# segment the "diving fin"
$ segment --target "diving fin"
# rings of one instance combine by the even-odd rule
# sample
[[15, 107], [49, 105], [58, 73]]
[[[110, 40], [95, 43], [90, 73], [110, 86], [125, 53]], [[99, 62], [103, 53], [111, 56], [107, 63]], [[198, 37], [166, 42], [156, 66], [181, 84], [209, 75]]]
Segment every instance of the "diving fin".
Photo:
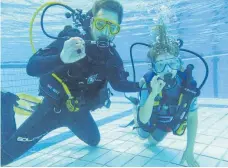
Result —
[[25, 100], [29, 102], [38, 104], [42, 103], [42, 97], [40, 96], [34, 96], [27, 94], [23, 93], [20, 93], [16, 94], [20, 99]]
[[14, 105], [14, 112], [17, 114], [21, 115], [30, 116], [36, 109], [38, 105], [42, 103], [42, 97], [38, 97], [30, 95], [23, 93], [20, 93], [16, 94], [19, 98], [18, 102], [17, 100], [17, 105]]

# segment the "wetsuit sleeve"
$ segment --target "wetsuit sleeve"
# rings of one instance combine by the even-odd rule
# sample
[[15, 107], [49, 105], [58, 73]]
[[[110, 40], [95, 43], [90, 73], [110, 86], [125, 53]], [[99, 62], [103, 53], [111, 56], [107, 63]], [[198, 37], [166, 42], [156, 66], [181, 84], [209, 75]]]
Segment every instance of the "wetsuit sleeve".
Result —
[[17, 104], [17, 100], [19, 100], [18, 96], [10, 92], [2, 92], [1, 90], [1, 146], [10, 139], [11, 136], [16, 132], [16, 128], [15, 113], [13, 107]]
[[139, 92], [140, 90], [139, 83], [137, 82], [132, 82], [127, 80], [128, 74], [124, 69], [122, 60], [121, 59], [118, 53], [115, 51], [112, 57], [107, 63], [107, 69], [108, 73], [107, 77], [110, 84], [114, 90], [121, 92]]
[[[32, 76], [36, 76], [38, 77], [42, 75], [50, 72], [55, 70], [55, 69], [59, 68], [64, 65], [60, 58], [60, 54], [62, 50], [64, 43], [66, 39], [58, 39], [45, 48], [38, 51], [30, 58], [26, 68], [27, 72], [28, 75]], [[59, 33], [58, 37], [79, 37], [81, 36], [79, 31], [76, 29], [74, 29], [70, 26], [65, 26], [65, 28]]]
[[62, 49], [64, 42], [63, 40], [56, 40], [48, 46], [46, 48], [38, 50], [34, 55], [30, 58], [26, 68], [28, 76], [29, 75], [38, 77], [42, 75], [50, 72], [63, 65], [64, 65], [60, 58], [60, 53]]

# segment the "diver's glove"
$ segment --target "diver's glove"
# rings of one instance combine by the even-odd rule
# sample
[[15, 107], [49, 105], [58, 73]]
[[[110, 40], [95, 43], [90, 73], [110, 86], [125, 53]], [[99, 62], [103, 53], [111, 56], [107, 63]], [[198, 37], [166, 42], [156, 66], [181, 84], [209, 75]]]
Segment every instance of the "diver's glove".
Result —
[[85, 42], [82, 38], [78, 37], [73, 37], [66, 41], [65, 42], [63, 48], [60, 54], [60, 57], [63, 63], [64, 62], [65, 64], [77, 62], [79, 60], [85, 57], [86, 56], [85, 49]]

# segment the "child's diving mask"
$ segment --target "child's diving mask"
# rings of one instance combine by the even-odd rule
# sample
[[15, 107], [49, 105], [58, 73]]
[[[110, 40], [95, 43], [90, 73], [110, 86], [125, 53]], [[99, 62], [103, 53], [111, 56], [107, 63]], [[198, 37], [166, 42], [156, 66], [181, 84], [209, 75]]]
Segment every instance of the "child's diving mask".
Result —
[[173, 57], [175, 58], [171, 58], [169, 59], [163, 60], [152, 62], [152, 64], [153, 68], [156, 73], [160, 73], [164, 71], [167, 65], [168, 66], [172, 69], [175, 70], [180, 70], [181, 68], [181, 61], [179, 57]]

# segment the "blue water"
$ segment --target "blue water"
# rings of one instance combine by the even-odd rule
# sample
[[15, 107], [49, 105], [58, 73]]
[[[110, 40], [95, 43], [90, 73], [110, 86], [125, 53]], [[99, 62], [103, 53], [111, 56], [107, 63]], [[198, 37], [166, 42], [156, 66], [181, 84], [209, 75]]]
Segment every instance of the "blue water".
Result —
[[[167, 24], [170, 35], [176, 38], [180, 38], [184, 40], [184, 48], [192, 50], [199, 53], [205, 57], [210, 69], [209, 77], [202, 94], [203, 97], [215, 97], [228, 98], [228, 82], [227, 78], [228, 68], [228, 49], [227, 45], [228, 41], [228, 1], [226, 0], [135, 0], [120, 0], [124, 8], [124, 18], [120, 34], [116, 37], [115, 41], [118, 51], [125, 62], [129, 62], [129, 47], [135, 42], [152, 42], [151, 29], [156, 23], [158, 17], [164, 17]], [[2, 56], [1, 65], [11, 62], [16, 63], [26, 63], [31, 56], [32, 52], [29, 40], [29, 24], [33, 14], [39, 6], [48, 1], [46, 0], [22, 0], [18, 1], [12, 0], [1, 0], [1, 23], [2, 29], [1, 40], [2, 44], [1, 49]], [[26, 75], [24, 70], [19, 70], [18, 76], [18, 70], [4, 69], [2, 84], [5, 89], [15, 89], [16, 92], [23, 91], [22, 86], [26, 87], [30, 84], [30, 88], [37, 87], [35, 82], [27, 82], [32, 79]], [[66, 11], [59, 7], [55, 7], [48, 11], [45, 21], [45, 28], [50, 34], [55, 35], [63, 29], [64, 25], [71, 24], [71, 20], [65, 19], [64, 14]], [[42, 32], [40, 26], [40, 13], [35, 20], [33, 31], [34, 42], [36, 49], [42, 48], [49, 44], [53, 40], [46, 37]], [[74, 8], [80, 8], [86, 11], [90, 9], [95, 0], [64, 0], [60, 1]], [[205, 72], [202, 63], [195, 59], [186, 61], [186, 63], [191, 62], [196, 66], [195, 77], [200, 84]], [[137, 47], [134, 51], [134, 59], [139, 62], [146, 61], [146, 56], [147, 48], [143, 47]], [[149, 66], [146, 65], [142, 66], [137, 66], [136, 72], [138, 80], [147, 70]], [[182, 54], [183, 58], [187, 58], [192, 57], [192, 55]], [[217, 70], [215, 68], [215, 60], [219, 58]], [[132, 70], [130, 66], [126, 68], [132, 75]], [[10, 72], [15, 77], [8, 77]], [[25, 84], [21, 84], [25, 80]]]
[[[121, 32], [116, 39], [117, 47], [121, 55], [124, 60], [129, 60], [129, 46], [136, 41], [150, 42], [150, 32], [151, 28], [156, 22], [156, 18], [161, 15], [166, 17], [168, 21], [167, 21], [171, 35], [182, 38], [185, 42], [184, 47], [198, 52], [204, 55], [223, 54], [228, 52], [228, 49], [226, 45], [228, 41], [228, 19], [227, 15], [228, 9], [228, 0], [204, 0], [200, 1], [196, 0], [155, 0], [151, 1], [147, 0], [122, 0], [125, 13]], [[2, 42], [2, 62], [15, 61], [19, 61], [26, 62], [32, 54], [31, 48], [29, 42], [29, 36], [28, 32], [29, 28], [29, 23], [35, 10], [47, 0], [22, 0], [18, 1], [12, 0], [1, 0], [2, 10], [2, 34], [1, 38]], [[47, 31], [56, 34], [63, 28], [65, 24], [71, 24], [70, 20], [65, 19], [63, 14], [66, 11], [59, 7], [53, 7], [53, 9], [49, 10], [45, 19], [46, 27]], [[40, 16], [39, 14], [35, 22], [33, 34], [36, 48], [44, 47], [52, 40], [43, 35], [40, 26]], [[93, 4], [94, 0], [67, 0], [63, 1], [59, 1], [71, 6], [73, 8], [81, 8], [87, 11]], [[137, 55], [136, 60], [145, 60], [145, 55]]]

